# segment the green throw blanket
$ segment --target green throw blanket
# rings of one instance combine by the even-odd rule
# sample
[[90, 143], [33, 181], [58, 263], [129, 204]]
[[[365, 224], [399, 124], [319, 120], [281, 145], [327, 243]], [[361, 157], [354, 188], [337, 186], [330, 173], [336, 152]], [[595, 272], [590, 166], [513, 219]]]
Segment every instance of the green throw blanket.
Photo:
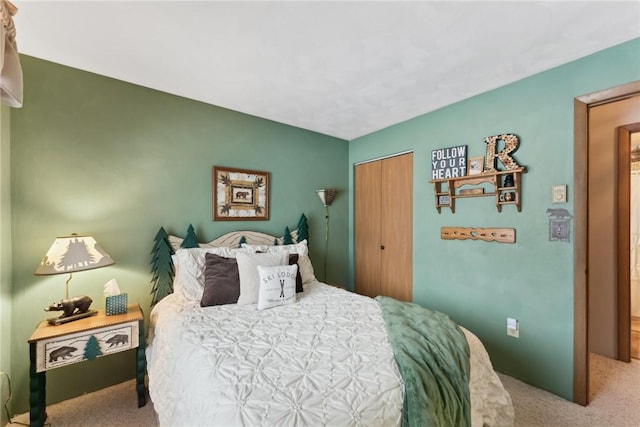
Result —
[[403, 427], [416, 426], [467, 427], [471, 425], [469, 381], [469, 348], [464, 334], [448, 316], [413, 303], [403, 302], [379, 295], [376, 299], [381, 307], [385, 323], [396, 361], [405, 384], [404, 405], [402, 423]]

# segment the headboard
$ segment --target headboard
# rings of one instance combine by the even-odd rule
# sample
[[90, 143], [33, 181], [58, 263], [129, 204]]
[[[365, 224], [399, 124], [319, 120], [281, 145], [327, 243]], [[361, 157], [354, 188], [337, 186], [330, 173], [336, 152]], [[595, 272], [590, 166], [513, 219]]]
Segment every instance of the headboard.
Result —
[[281, 237], [273, 236], [265, 233], [245, 230], [226, 233], [207, 243], [200, 243], [192, 225], [190, 223], [184, 238], [168, 234], [162, 226], [154, 238], [153, 248], [151, 252], [152, 296], [151, 306], [153, 306], [163, 298], [173, 292], [173, 281], [175, 273], [172, 256], [179, 248], [214, 247], [228, 247], [235, 248], [239, 247], [244, 243], [256, 245], [281, 245], [297, 243], [308, 239], [308, 225], [306, 216], [302, 214], [296, 227], [291, 230], [287, 225]]

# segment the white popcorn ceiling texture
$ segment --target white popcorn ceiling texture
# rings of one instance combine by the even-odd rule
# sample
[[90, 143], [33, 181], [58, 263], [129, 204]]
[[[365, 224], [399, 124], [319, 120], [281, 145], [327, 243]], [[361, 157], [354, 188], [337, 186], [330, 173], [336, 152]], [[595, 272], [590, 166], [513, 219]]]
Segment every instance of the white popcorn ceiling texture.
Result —
[[20, 53], [222, 107], [348, 140], [350, 140], [640, 36], [640, 1], [456, 2], [417, 1], [399, 2], [325, 2], [113, 1], [12, 1], [19, 9], [14, 19]]

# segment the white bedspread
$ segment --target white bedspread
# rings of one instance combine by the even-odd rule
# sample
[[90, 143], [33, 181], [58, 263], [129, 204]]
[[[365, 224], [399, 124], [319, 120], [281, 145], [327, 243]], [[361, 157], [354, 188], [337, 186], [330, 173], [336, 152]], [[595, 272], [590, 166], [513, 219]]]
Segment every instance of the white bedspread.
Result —
[[[166, 297], [152, 309], [147, 354], [150, 395], [162, 426], [389, 426], [400, 425], [403, 399], [403, 382], [396, 365], [379, 307], [375, 300], [317, 282], [306, 285], [295, 304], [258, 311], [255, 305], [230, 305], [201, 308], [197, 302], [186, 301], [174, 294]], [[492, 368], [487, 354], [479, 339], [464, 329], [472, 353], [470, 382], [473, 425], [512, 425], [513, 411], [510, 399]]]

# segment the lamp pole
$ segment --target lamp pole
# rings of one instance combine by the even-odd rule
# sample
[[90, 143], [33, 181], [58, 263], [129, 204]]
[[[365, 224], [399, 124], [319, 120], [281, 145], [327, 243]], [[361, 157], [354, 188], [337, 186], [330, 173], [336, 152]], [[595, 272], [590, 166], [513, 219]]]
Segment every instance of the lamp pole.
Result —
[[326, 284], [327, 278], [327, 261], [328, 253], [329, 231], [329, 206], [325, 205], [326, 212], [325, 217], [325, 242], [324, 265], [324, 280]]
[[329, 236], [329, 207], [334, 199], [337, 192], [337, 190], [333, 189], [321, 189], [315, 191], [321, 200], [325, 208], [325, 241], [324, 264], [324, 281], [327, 282], [327, 264]]

